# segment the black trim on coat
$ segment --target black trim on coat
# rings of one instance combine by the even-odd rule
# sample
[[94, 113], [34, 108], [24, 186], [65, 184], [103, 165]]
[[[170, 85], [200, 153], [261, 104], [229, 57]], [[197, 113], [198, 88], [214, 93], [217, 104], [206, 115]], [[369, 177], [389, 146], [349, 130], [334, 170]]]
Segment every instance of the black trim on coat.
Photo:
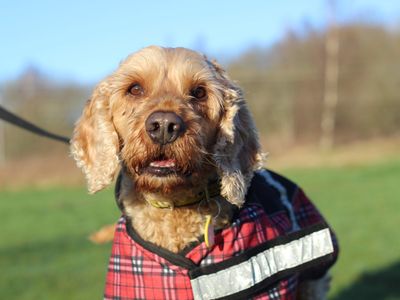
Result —
[[197, 266], [195, 263], [189, 259], [166, 249], [158, 246], [141, 238], [137, 232], [133, 229], [130, 218], [125, 216], [126, 220], [126, 229], [129, 236], [136, 242], [144, 248], [149, 251], [154, 253], [159, 256], [171, 262], [171, 263], [186, 269], [191, 269]]

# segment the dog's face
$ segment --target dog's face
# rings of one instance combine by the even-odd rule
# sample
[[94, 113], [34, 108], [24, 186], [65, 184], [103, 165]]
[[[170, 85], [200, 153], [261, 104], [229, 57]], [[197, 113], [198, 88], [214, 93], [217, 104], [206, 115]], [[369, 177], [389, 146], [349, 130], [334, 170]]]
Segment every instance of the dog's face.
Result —
[[86, 107], [83, 115], [77, 124], [72, 142], [72, 152], [79, 166], [83, 167], [87, 177], [90, 191], [95, 192], [110, 183], [121, 161], [129, 172], [137, 192], [156, 192], [167, 194], [178, 189], [188, 189], [206, 184], [208, 177], [218, 174], [222, 180], [222, 193], [231, 202], [238, 205], [242, 203], [248, 182], [254, 169], [261, 160], [257, 135], [239, 88], [232, 83], [221, 68], [196, 52], [182, 48], [148, 47], [128, 57], [115, 72], [98, 85]]
[[161, 51], [157, 48], [147, 48], [129, 57], [121, 66], [117, 72], [116, 92], [111, 98], [111, 110], [114, 124], [122, 143], [120, 156], [126, 167], [135, 178], [135, 185], [138, 190], [155, 192], [160, 191], [166, 193], [180, 186], [188, 188], [193, 185], [198, 185], [200, 180], [204, 180], [213, 168], [211, 153], [212, 147], [215, 143], [218, 124], [222, 116], [223, 108], [223, 84], [213, 79], [215, 75], [205, 59], [197, 53], [183, 49], [168, 49]]

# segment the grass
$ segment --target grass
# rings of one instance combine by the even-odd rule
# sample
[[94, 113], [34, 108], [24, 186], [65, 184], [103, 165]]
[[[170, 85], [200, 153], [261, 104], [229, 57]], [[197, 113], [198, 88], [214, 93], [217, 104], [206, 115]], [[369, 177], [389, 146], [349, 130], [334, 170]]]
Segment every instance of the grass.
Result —
[[[0, 298], [5, 299], [101, 299], [108, 257], [111, 245], [94, 245], [87, 240], [88, 235], [105, 224], [114, 222], [119, 215], [110, 190], [106, 191], [94, 196], [88, 196], [83, 188], [71, 188], [54, 187], [50, 188], [28, 188], [17, 190], [0, 190], [0, 197], [0, 283]], [[389, 300], [400, 299], [400, 238], [398, 233], [400, 204], [400, 160], [393, 160], [362, 166], [352, 166], [286, 169], [282, 172], [301, 185], [327, 218], [338, 234], [341, 248], [340, 259], [332, 271], [334, 278], [330, 300], [361, 299], [378, 299]]]
[[47, 189], [25, 189], [17, 191], [0, 191], [0, 269], [0, 298], [5, 299], [101, 299], [108, 257], [111, 245], [95, 245], [88, 241], [87, 236], [105, 224], [112, 223], [117, 219], [119, 214], [112, 200], [112, 191], [103, 192], [95, 196], [88, 196], [83, 188], [49, 188]]
[[398, 282], [400, 275], [400, 237], [398, 231], [400, 223], [399, 213], [400, 207], [400, 160], [393, 160], [373, 165], [333, 168], [318, 168], [303, 170], [287, 170], [286, 174], [302, 185], [326, 217], [338, 235], [341, 251], [338, 263], [333, 269], [334, 280], [330, 299], [338, 300], [357, 299], [376, 299], [389, 300], [400, 299], [400, 286]]

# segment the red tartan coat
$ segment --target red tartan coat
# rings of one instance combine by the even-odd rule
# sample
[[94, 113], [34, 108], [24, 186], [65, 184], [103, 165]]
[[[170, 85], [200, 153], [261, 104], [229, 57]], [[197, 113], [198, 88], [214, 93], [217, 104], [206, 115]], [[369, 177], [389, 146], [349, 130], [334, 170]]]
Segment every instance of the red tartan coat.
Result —
[[[237, 214], [231, 226], [215, 233], [215, 245], [209, 250], [203, 241], [176, 254], [145, 241], [133, 230], [129, 219], [123, 216], [119, 221], [115, 234], [106, 280], [104, 299], [111, 300], [148, 299], [209, 299], [213, 298], [230, 299], [295, 299], [296, 291], [299, 281], [308, 278], [316, 279], [324, 275], [329, 267], [335, 262], [338, 250], [335, 236], [328, 228], [322, 216], [301, 190], [296, 185], [284, 178], [269, 171], [256, 172], [246, 198], [246, 204]], [[286, 253], [292, 253], [298, 244], [304, 256], [305, 247], [311, 244], [299, 245], [325, 229], [331, 233], [328, 243], [332, 242], [332, 250], [318, 257], [304, 261], [295, 261], [290, 265], [282, 265], [282, 259], [271, 260], [271, 254], [278, 256], [282, 246]], [[269, 275], [259, 273], [261, 277], [248, 285], [240, 287], [242, 283], [252, 276], [257, 277], [253, 269], [243, 280], [231, 274], [247, 274], [249, 262], [254, 269], [254, 263], [272, 269]]]

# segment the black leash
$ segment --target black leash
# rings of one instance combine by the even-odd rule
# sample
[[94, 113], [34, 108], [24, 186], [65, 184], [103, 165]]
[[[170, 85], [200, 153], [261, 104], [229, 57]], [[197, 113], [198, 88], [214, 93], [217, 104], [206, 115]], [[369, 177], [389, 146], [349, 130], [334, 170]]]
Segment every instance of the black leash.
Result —
[[42, 136], [58, 141], [68, 144], [70, 139], [67, 137], [55, 134], [41, 128], [25, 120], [10, 112], [1, 106], [0, 107], [0, 119], [1, 119], [14, 125], [29, 131], [38, 135]]

